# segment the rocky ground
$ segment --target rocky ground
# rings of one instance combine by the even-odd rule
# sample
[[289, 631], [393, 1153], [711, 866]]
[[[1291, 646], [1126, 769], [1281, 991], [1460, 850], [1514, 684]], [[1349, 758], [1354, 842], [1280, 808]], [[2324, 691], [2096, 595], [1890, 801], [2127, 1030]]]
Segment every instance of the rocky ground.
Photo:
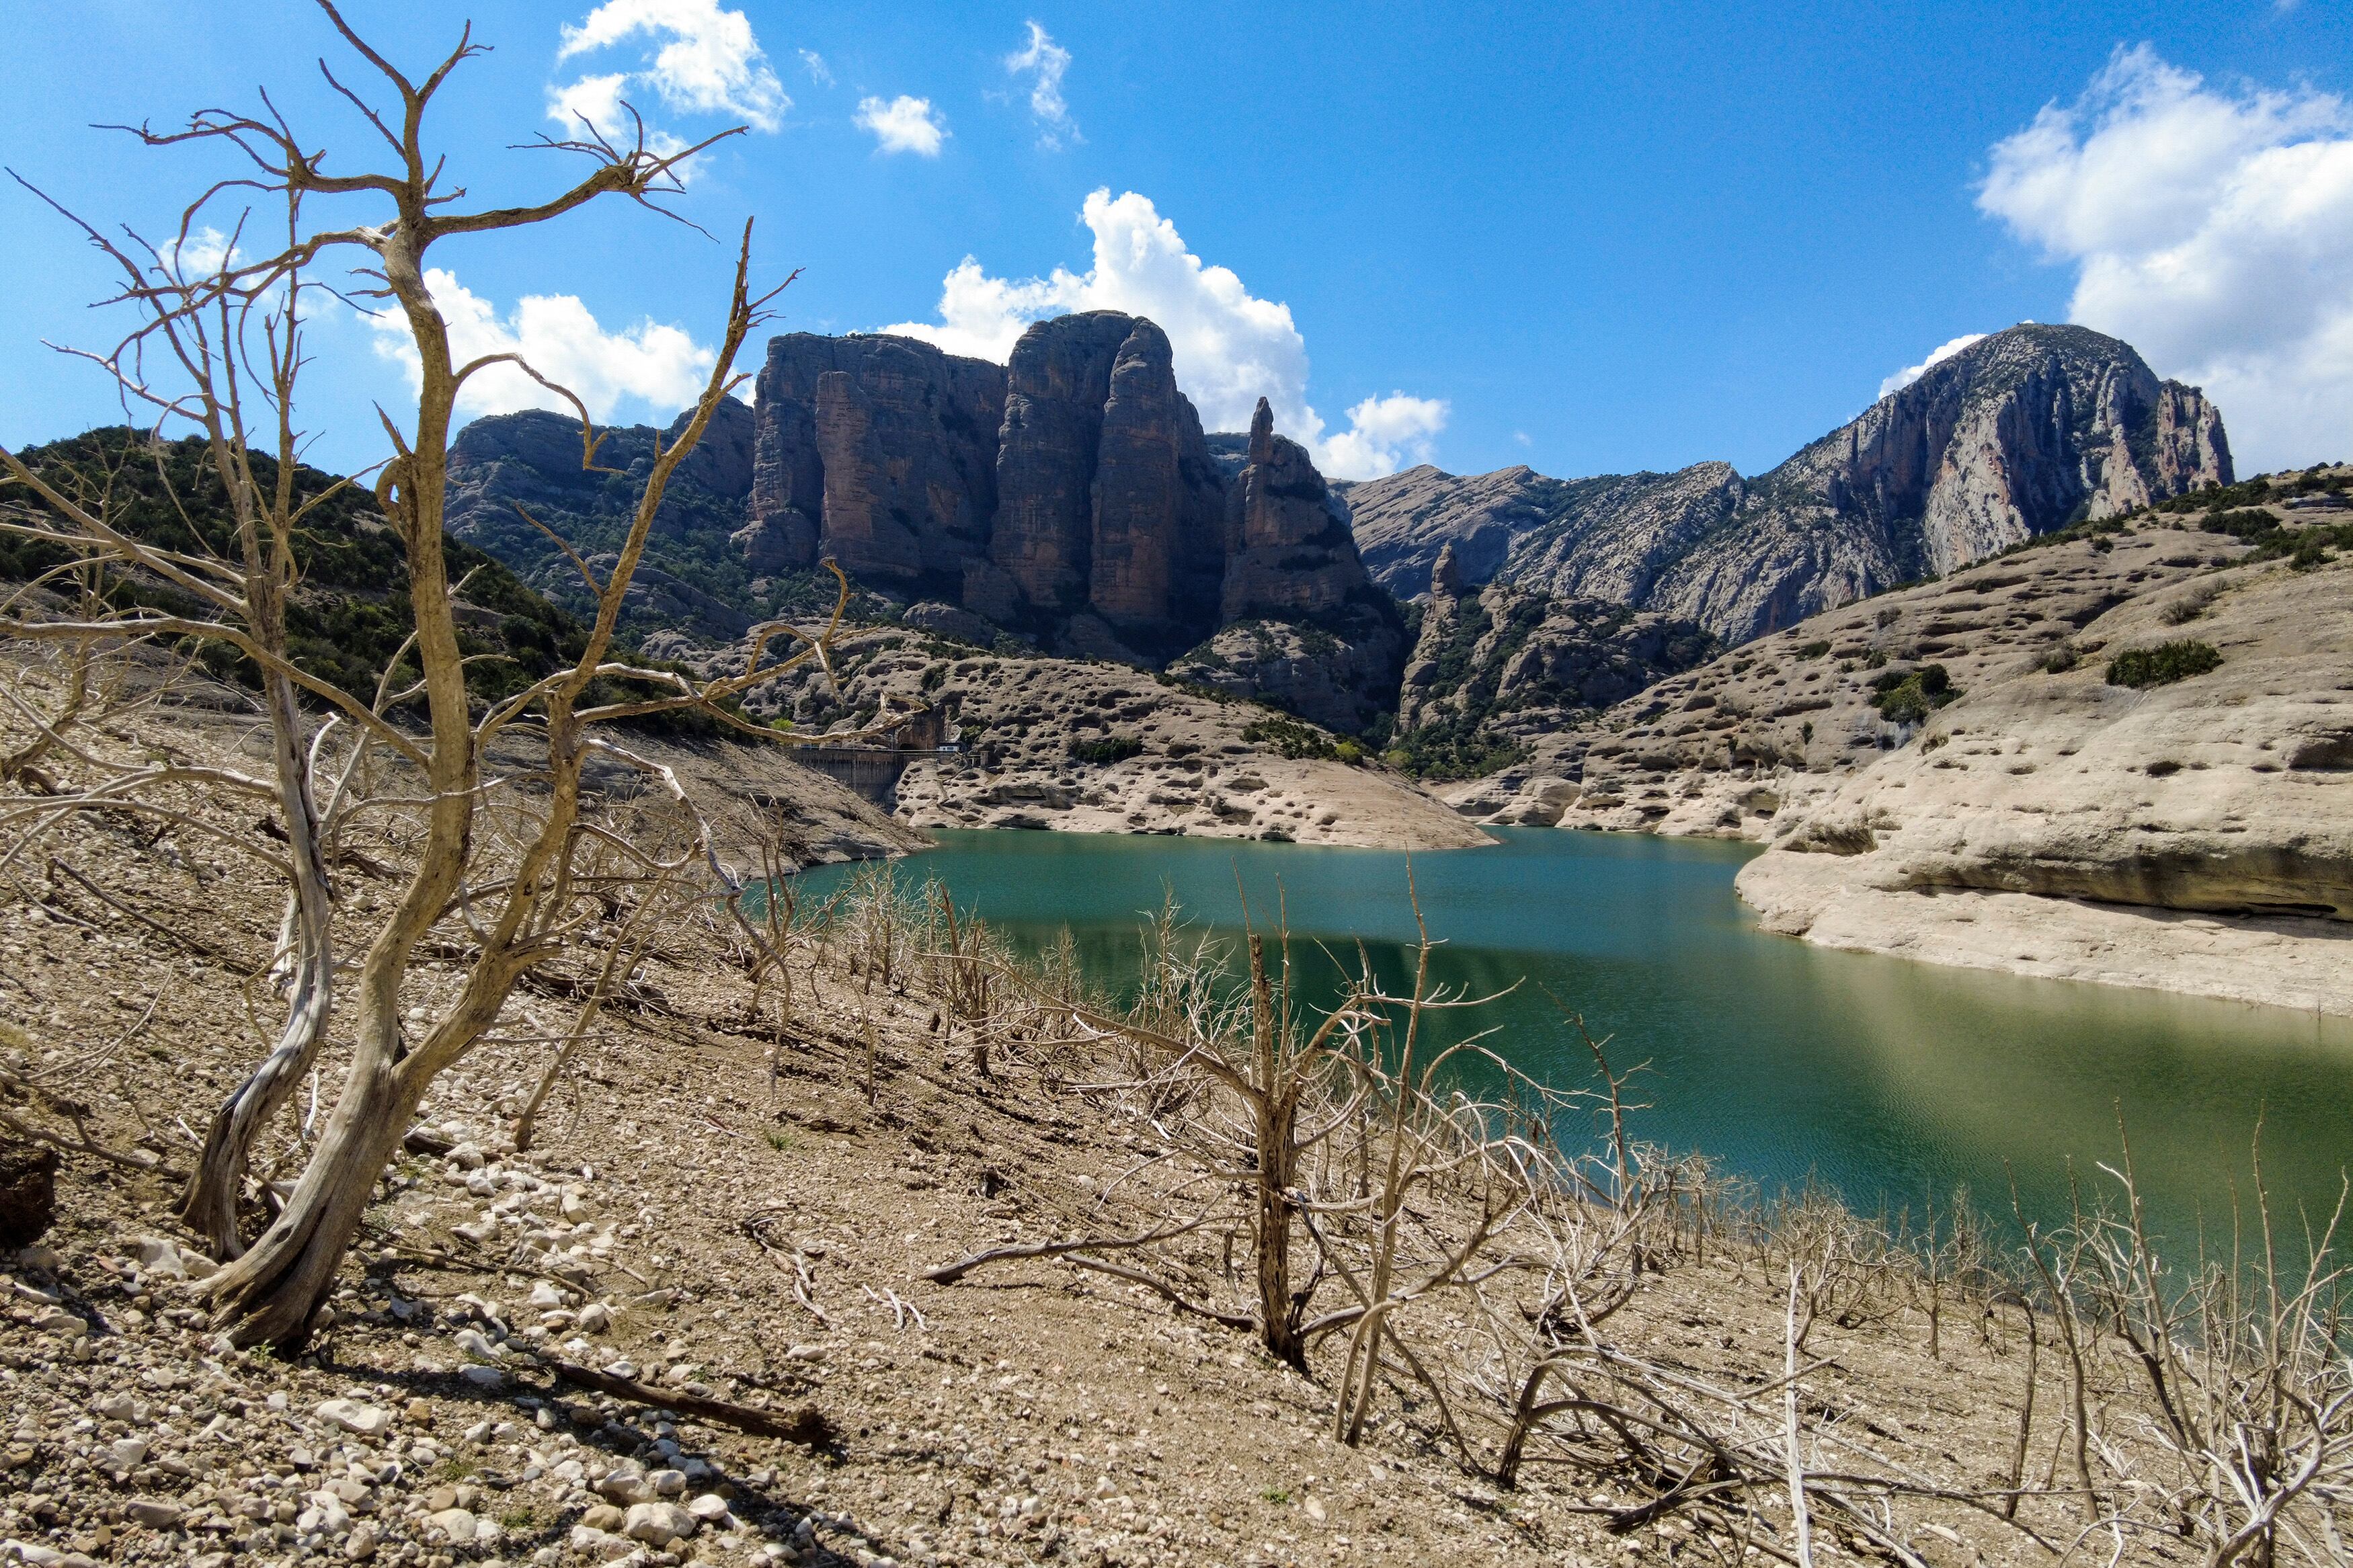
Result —
[[754, 711], [793, 716], [803, 728], [853, 726], [930, 705], [955, 714], [959, 753], [912, 761], [897, 785], [895, 814], [915, 828], [987, 826], [1247, 838], [1374, 847], [1447, 847], [1485, 843], [1488, 837], [1406, 778], [1375, 763], [1340, 737], [1262, 706], [1105, 661], [1003, 656], [915, 632], [879, 629], [845, 637], [835, 660], [838, 686], [814, 672], [797, 674], [754, 696]]
[[[788, 1028], [697, 926], [656, 952], [547, 1102], [530, 1149], [515, 1149], [513, 1116], [549, 1061], [530, 1012], [437, 1082], [398, 1163], [385, 1172], [319, 1338], [297, 1363], [231, 1349], [209, 1332], [194, 1285], [211, 1268], [169, 1212], [203, 1117], [259, 1053], [269, 999], [253, 977], [277, 930], [279, 892], [265, 879], [111, 818], [90, 822], [75, 852], [89, 876], [0, 906], [0, 1008], [7, 1068], [119, 1159], [69, 1149], [57, 1174], [54, 1220], [0, 1278], [0, 1560], [37, 1563], [1739, 1563], [1743, 1549], [1672, 1514], [1610, 1532], [1602, 1516], [1634, 1497], [1623, 1479], [1541, 1468], [1507, 1490], [1458, 1463], [1431, 1409], [1383, 1398], [1370, 1437], [1351, 1448], [1328, 1436], [1335, 1340], [1300, 1374], [1266, 1359], [1248, 1336], [1177, 1314], [1142, 1289], [1039, 1260], [940, 1287], [921, 1271], [983, 1247], [1134, 1220], [1113, 1193], [1123, 1173], [1162, 1153], [1158, 1130], [1057, 1081], [1049, 1057], [1006, 1046], [985, 1079], [922, 988], [856, 973], [844, 952], [812, 951]], [[1984, 1391], [2020, 1384], [2023, 1338], [1947, 1322], [1941, 1359], [1927, 1354], [1921, 1316], [1901, 1309], [1820, 1321], [1807, 1393], [1828, 1414], [1998, 1479], [2015, 1423]], [[1722, 1247], [1651, 1276], [1612, 1327], [1685, 1377], [1762, 1386], [1780, 1374], [1784, 1305], [1773, 1269]], [[785, 1413], [815, 1405], [831, 1435], [816, 1447], [751, 1435], [693, 1415], [702, 1396]], [[1936, 1568], [2007, 1559], [2015, 1540], [1957, 1510], [1913, 1539]], [[611, 1396], [551, 1373], [559, 1360], [658, 1387], [676, 1403]], [[262, 1152], [262, 1170], [291, 1172], [313, 1098], [302, 1095]], [[413, 977], [419, 1007], [442, 1004], [460, 975], [432, 963]], [[1817, 1562], [1857, 1561], [1859, 1541], [1821, 1521]], [[1467, 1412], [1474, 1454], [1493, 1455], [1488, 1421]]]

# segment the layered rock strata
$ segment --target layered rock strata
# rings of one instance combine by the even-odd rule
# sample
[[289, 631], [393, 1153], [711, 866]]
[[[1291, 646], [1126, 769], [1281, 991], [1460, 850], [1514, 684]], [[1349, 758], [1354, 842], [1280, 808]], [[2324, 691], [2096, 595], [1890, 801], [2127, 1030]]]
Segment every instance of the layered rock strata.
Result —
[[1452, 541], [1470, 582], [1501, 579], [1552, 592], [1610, 598], [1699, 622], [1730, 643], [1744, 642], [1900, 583], [1947, 573], [2072, 521], [2112, 516], [2234, 476], [2220, 412], [2195, 388], [2159, 380], [2127, 344], [2079, 327], [2025, 324], [1991, 336], [1947, 360], [1767, 474], [1747, 480], [1719, 462], [1675, 472], [1558, 481], [1519, 468], [1458, 480], [1424, 468], [1348, 489], [1361, 544], [1380, 580], [1403, 595], [1424, 592], [1439, 547]]
[[[2353, 509], [2340, 491], [2353, 475], [2320, 475], [2271, 489], [2271, 500], [2218, 500], [2212, 512], [2138, 513], [1803, 623], [1655, 685], [1593, 722], [1544, 739], [1548, 753], [1448, 793], [1465, 814], [1490, 823], [1541, 820], [1535, 793], [1574, 787], [1559, 825], [1746, 837], [1770, 847], [1741, 871], [1738, 889], [1771, 928], [1824, 944], [1950, 963], [2353, 1013]], [[2170, 645], [2172, 678], [2135, 686], [2134, 666]]]

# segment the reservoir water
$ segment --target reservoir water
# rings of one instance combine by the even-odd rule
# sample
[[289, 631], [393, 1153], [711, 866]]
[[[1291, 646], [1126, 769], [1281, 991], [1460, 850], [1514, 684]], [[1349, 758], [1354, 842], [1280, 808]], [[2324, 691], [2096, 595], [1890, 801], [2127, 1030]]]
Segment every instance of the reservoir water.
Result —
[[[1504, 830], [1499, 847], [1417, 854], [1410, 868], [1447, 982], [1486, 991], [1527, 982], [1476, 1019], [1517, 1068], [1561, 1086], [1590, 1083], [1590, 1061], [1538, 986], [1581, 1012], [1620, 1070], [1642, 1063], [1635, 1131], [1651, 1142], [1707, 1153], [1771, 1192], [1814, 1177], [1834, 1185], [1855, 1208], [1920, 1211], [1932, 1190], [1939, 1209], [1965, 1184], [1980, 1210], [2006, 1215], [2012, 1178], [2029, 1218], [2063, 1218], [2073, 1173], [2089, 1193], [2105, 1185], [2095, 1163], [2117, 1161], [2120, 1110], [2149, 1216], [2180, 1258], [2203, 1229], [2227, 1253], [2232, 1202], [2252, 1215], [2251, 1152], [2260, 1116], [2263, 1175], [2278, 1214], [2300, 1205], [2323, 1223], [2353, 1157], [2353, 1020], [2106, 986], [2009, 976], [1820, 949], [1762, 931], [1732, 889], [1747, 845], [1540, 830]], [[900, 867], [902, 879], [939, 878], [957, 900], [1035, 950], [1068, 928], [1092, 974], [1114, 988], [1136, 972], [1140, 921], [1172, 890], [1191, 921], [1221, 931], [1240, 931], [1244, 896], [1260, 930], [1286, 914], [1295, 963], [1328, 997], [1339, 975], [1319, 943], [1351, 959], [1359, 940], [1393, 986], [1404, 985], [1413, 920], [1403, 853], [1180, 838], [987, 831], [938, 833], [939, 846]], [[841, 884], [853, 869], [832, 866], [803, 874], [803, 898]]]

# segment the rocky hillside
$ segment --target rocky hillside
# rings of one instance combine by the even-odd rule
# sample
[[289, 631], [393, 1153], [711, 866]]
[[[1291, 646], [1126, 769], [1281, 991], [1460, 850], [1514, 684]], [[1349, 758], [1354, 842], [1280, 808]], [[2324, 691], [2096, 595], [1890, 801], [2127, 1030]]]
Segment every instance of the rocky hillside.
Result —
[[[1200, 660], [1189, 678], [1275, 701], [1324, 724], [1360, 730], [1388, 708], [1404, 647], [1400, 620], [1359, 559], [1346, 516], [1302, 447], [1274, 433], [1263, 402], [1250, 433], [1214, 450], [1176, 379], [1166, 334], [1148, 320], [1102, 310], [1033, 324], [1003, 367], [898, 337], [791, 334], [772, 339], [750, 412], [732, 405], [677, 481], [652, 548], [636, 626], [712, 647], [732, 641], [754, 621], [807, 607], [820, 561], [836, 560], [884, 611], [985, 638], [1006, 634], [1045, 651], [1156, 668], [1194, 649]], [[476, 421], [453, 450], [452, 525], [557, 595], [575, 570], [532, 517], [590, 554], [620, 531], [654, 432], [643, 426], [615, 432], [599, 458], [619, 474], [584, 474], [573, 421], [529, 413]]]
[[[310, 507], [294, 550], [300, 575], [288, 605], [289, 652], [299, 668], [359, 694], [371, 693], [408, 637], [404, 548], [366, 487], [302, 465], [294, 476], [293, 495]], [[231, 510], [197, 437], [163, 442], [125, 427], [103, 427], [18, 453], [24, 463], [61, 493], [95, 508], [102, 496], [110, 521], [132, 536], [163, 548], [237, 559], [239, 550]], [[458, 589], [459, 636], [470, 689], [486, 701], [520, 690], [584, 648], [586, 631], [564, 608], [535, 593], [492, 556], [460, 542], [447, 552]], [[212, 606], [163, 578], [111, 568], [100, 590], [118, 609], [142, 606], [174, 615], [210, 617]], [[0, 535], [0, 583], [23, 584], [43, 578], [70, 559], [64, 549], [26, 538]], [[259, 670], [225, 645], [194, 649], [199, 666], [213, 675], [258, 688]], [[37, 518], [47, 508], [10, 479], [0, 478], [0, 509], [21, 505]], [[253, 460], [260, 483], [275, 483], [275, 463], [258, 454]]]
[[[563, 538], [601, 574], [625, 537], [653, 458], [657, 433], [651, 426], [617, 426], [603, 432], [595, 472], [585, 468], [577, 421], [543, 410], [479, 418], [461, 429], [451, 446], [446, 524], [449, 531], [505, 562], [543, 595], [579, 615], [594, 605], [575, 565], [535, 522]], [[636, 573], [627, 613], [627, 627], [637, 634], [670, 627], [701, 642], [732, 640], [759, 620], [796, 606], [785, 583], [758, 579], [733, 542], [751, 488], [754, 412], [731, 398], [719, 405], [701, 441], [670, 480], [646, 563]], [[680, 427], [675, 423], [659, 435], [669, 441]]]
[[1492, 773], [1533, 755], [1535, 742], [1585, 724], [1662, 679], [1706, 661], [1721, 649], [1716, 638], [1698, 626], [1601, 599], [1557, 596], [1499, 583], [1466, 587], [1450, 544], [1440, 554], [1415, 649], [1404, 675], [1389, 756], [1426, 779], [1466, 778]]
[[[1250, 1173], [1241, 1158], [1209, 1165], [1178, 1140], [1223, 1109], [1205, 1095], [1133, 1092], [1131, 1059], [1069, 1037], [1035, 1008], [982, 1036], [926, 947], [925, 909], [803, 898], [787, 989], [693, 926], [629, 952], [627, 984], [562, 1068], [537, 1019], [568, 1019], [570, 1005], [527, 993], [521, 1016], [439, 1078], [375, 1192], [302, 1356], [227, 1349], [198, 1289], [217, 1266], [170, 1216], [189, 1153], [174, 1122], [216, 1103], [254, 1064], [248, 1017], [281, 918], [277, 889], [204, 864], [267, 843], [243, 811], [216, 810], [204, 853], [185, 857], [119, 815], [90, 822], [92, 879], [0, 903], [0, 1068], [11, 1123], [64, 1146], [0, 1142], [1, 1563], [155, 1568], [284, 1563], [876, 1568], [884, 1564], [1489, 1565], [1738, 1562], [1748, 1541], [1790, 1541], [1789, 1524], [1687, 1507], [1683, 1456], [1641, 1469], [1567, 1433], [1535, 1437], [1512, 1486], [1493, 1477], [1513, 1398], [1471, 1316], [1414, 1279], [1390, 1331], [1447, 1394], [1446, 1404], [1381, 1386], [1358, 1441], [1332, 1436], [1346, 1333], [1315, 1339], [1305, 1370], [1284, 1366], [1223, 1305], [1249, 1288], [1212, 1233], [1176, 1255], [1191, 1293], [1170, 1301], [1131, 1282], [1161, 1257], [1124, 1244], [1063, 1262], [1046, 1243], [1151, 1235], [1178, 1202], [1211, 1207]], [[1832, 1278], [1841, 1308], [1811, 1325], [1800, 1411], [1825, 1446], [1857, 1428], [1926, 1495], [1899, 1526], [1935, 1565], [2045, 1562], [2040, 1540], [2081, 1527], [2073, 1493], [2031, 1492], [2013, 1531], [1970, 1493], [2006, 1476], [2021, 1408], [2063, 1408], [2066, 1358], [2028, 1354], [2026, 1334], [1961, 1295], [1947, 1278], [1939, 1352], [1917, 1277], [1883, 1264]], [[1788, 1320], [1771, 1261], [1826, 1232], [1855, 1248], [1877, 1234], [1816, 1204], [1778, 1236], [1704, 1186], [1717, 1219], [1696, 1247], [1657, 1200], [1567, 1214], [1608, 1240], [1605, 1282], [1641, 1259], [1641, 1289], [1611, 1293], [1591, 1355], [1655, 1385], [1753, 1392], [1783, 1375]], [[2105, 1338], [2091, 1350], [2118, 1423], [2157, 1420]], [[1481, 1277], [1503, 1311], [1536, 1318], [1546, 1275], [1527, 1267]], [[1817, 1562], [1883, 1557], [1824, 1508]], [[462, 978], [439, 963], [413, 971], [407, 999], [446, 1007]], [[1444, 1224], [1466, 1200], [1424, 1179], [1409, 1217]], [[303, 1158], [293, 1116], [264, 1151], [290, 1176]], [[591, 948], [543, 982], [590, 987], [602, 950]], [[349, 937], [365, 931], [364, 890], [336, 907]], [[943, 1265], [1015, 1248], [961, 1282]], [[543, 1080], [555, 1086], [528, 1133], [521, 1112]], [[1342, 1293], [1318, 1270], [1311, 1308]]]
[[1655, 685], [1590, 725], [1540, 739], [1527, 759], [1451, 794], [1461, 810], [1483, 820], [1747, 837], [1771, 847], [1742, 873], [1741, 889], [1776, 928], [1829, 943], [1967, 963], [2353, 1011], [2344, 952], [2353, 902], [2353, 510], [2344, 469], [2211, 490], [2038, 540], [1941, 581], [1829, 612]]
[[1695, 621], [1736, 645], [1902, 583], [1948, 573], [2021, 541], [2234, 478], [2220, 413], [2197, 389], [2158, 379], [2129, 345], [2078, 327], [2026, 324], [1993, 335], [1946, 361], [1766, 474], [1746, 480], [1725, 463], [1702, 463], [1677, 472], [1554, 481], [1523, 468], [1461, 479], [1424, 468], [1347, 489], [1360, 546], [1378, 579], [1402, 596], [1425, 592], [1439, 548], [1454, 542], [1466, 582], [1502, 580], [1554, 593], [1606, 598]]
[[753, 694], [746, 708], [812, 731], [874, 724], [929, 708], [954, 715], [956, 752], [912, 760], [892, 797], [897, 819], [912, 827], [1003, 827], [1242, 838], [1375, 847], [1449, 847], [1490, 842], [1484, 834], [1402, 777], [1369, 759], [1357, 743], [1257, 702], [1106, 661], [1004, 655], [905, 628], [874, 628], [849, 637], [835, 655], [836, 681], [802, 670]]

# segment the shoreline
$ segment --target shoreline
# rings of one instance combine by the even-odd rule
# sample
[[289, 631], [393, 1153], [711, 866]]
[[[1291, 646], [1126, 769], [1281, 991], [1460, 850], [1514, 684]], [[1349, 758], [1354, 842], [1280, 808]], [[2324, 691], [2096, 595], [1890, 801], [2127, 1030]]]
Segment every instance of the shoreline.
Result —
[[[2353, 924], [2316, 918], [2243, 916], [1974, 889], [1894, 889], [1871, 883], [1871, 857], [1803, 854], [1761, 847], [1734, 879], [1734, 892], [1767, 932], [1827, 948], [2029, 978], [2071, 981], [2353, 1018]], [[1153, 833], [1124, 826], [1110, 815], [1072, 812], [1044, 819], [975, 823], [898, 820], [919, 830], [1048, 831], [1131, 837], [1178, 837], [1316, 847], [1367, 848], [1400, 854], [1497, 846], [1493, 824], [1472, 825], [1480, 836], [1471, 843], [1404, 845], [1347, 832], [1301, 840], [1268, 839], [1244, 831]], [[1549, 829], [1629, 837], [1758, 843], [1745, 831], [1680, 832], [1588, 823]]]
[[1832, 949], [1894, 956], [1935, 964], [2162, 992], [2353, 1018], [2353, 924], [2316, 918], [2234, 916], [2013, 892], [1962, 889], [1896, 889], [1872, 885], [1870, 857], [1769, 851], [1745, 865], [1735, 879], [1736, 892], [1759, 917], [1762, 929]]

